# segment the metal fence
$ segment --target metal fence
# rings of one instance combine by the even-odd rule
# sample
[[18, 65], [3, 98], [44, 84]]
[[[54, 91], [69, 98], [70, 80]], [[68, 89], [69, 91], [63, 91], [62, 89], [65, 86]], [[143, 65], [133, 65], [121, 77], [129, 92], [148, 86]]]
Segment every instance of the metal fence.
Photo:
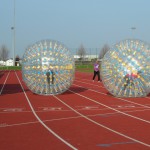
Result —
[[[85, 48], [86, 53], [85, 56], [85, 60], [90, 60], [95, 58], [99, 58], [100, 50], [100, 48]], [[72, 54], [73, 55], [77, 58], [79, 58], [78, 52], [79, 48], [70, 48], [70, 51]]]
[[[99, 55], [100, 51], [100, 48], [85, 48], [86, 54], [89, 55]], [[75, 54], [77, 55], [79, 48], [70, 48], [70, 52], [71, 50], [72, 54], [76, 55]]]

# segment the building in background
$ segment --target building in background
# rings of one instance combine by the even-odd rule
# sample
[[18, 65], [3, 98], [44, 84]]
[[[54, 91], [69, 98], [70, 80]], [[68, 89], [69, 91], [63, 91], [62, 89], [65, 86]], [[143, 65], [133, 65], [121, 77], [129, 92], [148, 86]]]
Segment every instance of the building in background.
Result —
[[6, 66], [13, 66], [13, 59], [10, 59], [6, 61]]
[[[83, 61], [92, 61], [93, 59], [97, 59], [99, 57], [96, 55], [85, 55], [83, 59]], [[74, 60], [77, 61], [81, 58], [80, 57], [79, 55], [74, 55]]]
[[2, 61], [0, 61], [0, 66], [13, 66], [13, 59], [9, 59], [5, 61], [0, 60]]

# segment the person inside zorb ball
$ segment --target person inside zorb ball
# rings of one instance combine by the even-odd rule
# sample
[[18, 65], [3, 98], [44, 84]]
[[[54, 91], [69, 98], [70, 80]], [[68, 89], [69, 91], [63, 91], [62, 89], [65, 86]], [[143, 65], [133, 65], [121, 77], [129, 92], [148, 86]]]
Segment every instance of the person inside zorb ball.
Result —
[[71, 85], [74, 79], [74, 61], [73, 57], [69, 51], [66, 47], [66, 46], [61, 43], [57, 41], [51, 40], [44, 40], [38, 42], [27, 48], [23, 56], [22, 65], [22, 73], [23, 79], [29, 89], [34, 93], [42, 95], [54, 95], [62, 93], [66, 91]]
[[107, 90], [113, 95], [119, 97], [143, 97], [149, 94], [150, 92], [150, 48], [149, 44], [147, 44], [139, 40], [135, 40], [130, 39], [132, 40], [125, 40], [120, 42], [114, 46], [107, 52], [102, 60], [101, 69], [101, 75], [103, 83]]

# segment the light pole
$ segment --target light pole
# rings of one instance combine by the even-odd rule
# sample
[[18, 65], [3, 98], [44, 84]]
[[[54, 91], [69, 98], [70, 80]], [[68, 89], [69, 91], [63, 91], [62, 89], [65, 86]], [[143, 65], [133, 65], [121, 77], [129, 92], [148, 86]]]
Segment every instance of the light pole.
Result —
[[131, 27], [131, 29], [133, 32], [133, 38], [135, 38], [135, 36], [134, 32], [136, 29], [136, 27]]
[[13, 57], [12, 55], [13, 59], [13, 67], [14, 65], [14, 60], [15, 62], [14, 57], [14, 48], [15, 50], [14, 45], [14, 27], [11, 27], [12, 33], [12, 47]]
[[16, 46], [15, 41], [16, 43], [15, 36], [15, 29], [16, 31], [15, 26], [15, 0], [14, 1], [14, 10], [13, 23], [13, 27], [11, 27], [11, 29], [13, 32], [12, 31], [13, 37], [12, 35], [13, 40], [12, 41], [14, 42], [12, 42], [13, 56], [13, 66], [15, 66], [15, 48]]

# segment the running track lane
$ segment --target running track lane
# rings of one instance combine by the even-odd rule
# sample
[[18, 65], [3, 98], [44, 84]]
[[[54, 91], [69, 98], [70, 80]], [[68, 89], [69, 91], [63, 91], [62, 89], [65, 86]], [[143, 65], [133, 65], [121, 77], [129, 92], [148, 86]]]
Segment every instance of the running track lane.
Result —
[[[0, 97], [0, 104], [1, 108], [0, 115], [0, 149], [5, 150], [42, 150], [53, 149], [51, 150], [60, 149], [64, 150], [68, 149], [72, 149], [55, 137], [39, 123], [32, 113], [30, 108], [25, 97], [17, 78], [15, 74], [12, 70], [7, 80], [3, 89], [2, 94]], [[28, 90], [27, 88], [26, 93]]]
[[[99, 93], [98, 94], [101, 99], [101, 102], [111, 106], [112, 107], [116, 107], [116, 109], [123, 109], [128, 110], [137, 109], [142, 111], [144, 112], [140, 113], [136, 113], [135, 111], [135, 115], [136, 115], [140, 117], [144, 118], [148, 120], [150, 120], [149, 109], [150, 111], [150, 101], [149, 97], [135, 98], [120, 98], [114, 97], [106, 92], [103, 91], [103, 89], [100, 84], [93, 84], [92, 85], [91, 80], [84, 79], [84, 83], [83, 80], [79, 79], [81, 80], [79, 81], [76, 80], [74, 85], [80, 88], [86, 89], [90, 91], [90, 92], [93, 91], [95, 93]], [[146, 111], [143, 111], [144, 109]], [[134, 111], [131, 112], [134, 113]], [[109, 101], [108, 99], [109, 96]], [[96, 94], [92, 94], [94, 95]], [[81, 85], [78, 85], [79, 84]]]
[[[120, 145], [123, 144], [121, 145], [127, 144], [127, 145], [132, 143], [128, 142], [119, 142], [121, 143], [117, 143], [112, 144], [114, 146], [116, 144], [116, 145]], [[110, 144], [106, 144], [106, 145], [103, 146], [107, 146], [112, 145]], [[100, 146], [99, 144], [98, 146]], [[105, 147], [105, 148], [106, 148], [107, 147]]]
[[[120, 127], [120, 132], [124, 130], [121, 128], [125, 128], [125, 131], [129, 130], [128, 132], [131, 134], [130, 136], [132, 136], [132, 132], [131, 133], [130, 129], [134, 127], [135, 133], [137, 134], [138, 132], [135, 131], [139, 131], [139, 135], [140, 133], [139, 137], [141, 137], [145, 138], [146, 141], [146, 138], [148, 143], [149, 141], [148, 136], [149, 138], [149, 133], [142, 132], [141, 127], [148, 130], [150, 129], [150, 121], [148, 120], [142, 119], [144, 118], [139, 118], [135, 116], [129, 114], [131, 113], [127, 112], [123, 112], [120, 110], [118, 110], [109, 106], [105, 104], [100, 102], [102, 98], [95, 94], [92, 93], [94, 92], [89, 91], [87, 95], [87, 92], [82, 92], [82, 94], [77, 93], [77, 95], [84, 97], [89, 100], [93, 102], [93, 106], [95, 103], [103, 106], [106, 106], [106, 108], [111, 108], [109, 109], [114, 110], [114, 114], [102, 115], [99, 113], [100, 114], [97, 118], [104, 123], [110, 123], [110, 125], [113, 125], [114, 123], [114, 129], [119, 130]], [[136, 126], [137, 128], [139, 125], [139, 129], [136, 130]], [[104, 100], [107, 101], [107, 99]], [[141, 135], [142, 133], [143, 135], [143, 136]], [[142, 113], [144, 112], [139, 112]], [[116, 117], [116, 121], [115, 119]], [[108, 100], [109, 102], [109, 99]], [[148, 113], [147, 114], [148, 116]]]
[[[86, 89], [88, 92], [86, 93], [88, 97], [88, 94], [92, 96], [93, 98], [96, 97], [94, 98], [99, 98], [99, 101], [114, 108], [119, 109], [125, 109], [126, 111], [129, 110], [133, 110], [138, 108], [140, 110], [144, 110], [144, 109], [146, 110], [141, 113], [135, 113], [136, 116], [139, 117], [145, 118], [146, 120], [150, 120], [149, 112], [150, 108], [150, 100], [146, 98], [140, 98], [134, 98], [134, 102], [133, 100], [130, 99], [132, 98], [127, 99], [123, 98], [119, 98], [108, 95], [105, 93], [100, 91], [102, 90], [100, 89], [101, 90], [95, 89], [94, 85], [91, 86], [91, 83], [89, 86], [87, 82], [85, 83], [77, 81], [79, 82], [74, 81], [76, 82], [72, 85], [76, 87], [75, 89], [77, 89], [77, 87], [81, 88], [82, 86], [82, 89]], [[74, 91], [78, 92], [77, 90]], [[136, 100], [136, 99], [137, 99], [137, 103]]]
[[[65, 101], [67, 99], [67, 102], [71, 102], [72, 104], [72, 101], [70, 101], [66, 98], [68, 97], [68, 95], [70, 96], [71, 94], [67, 94], [66, 93], [67, 97], [66, 96]], [[135, 145], [138, 143], [134, 144], [134, 148], [135, 146]], [[55, 125], [56, 127], [58, 126], [56, 125]], [[71, 98], [73, 101], [72, 97]], [[62, 121], [61, 124], [62, 126]], [[90, 128], [89, 130], [91, 131]], [[124, 142], [119, 142], [122, 143]], [[64, 94], [63, 93], [63, 95], [64, 95]], [[61, 96], [62, 96], [62, 95], [61, 94]], [[78, 97], [78, 99], [79, 99], [79, 98]], [[80, 102], [79, 101], [79, 103], [80, 103]], [[69, 106], [70, 106], [70, 105], [69, 104]], [[65, 131], [65, 133], [66, 133], [66, 132]], [[127, 141], [127, 143], [128, 143], [128, 142]], [[133, 149], [133, 148], [132, 147], [132, 149]]]
[[[70, 98], [71, 100], [71, 98], [67, 96], [68, 97], [63, 98], [65, 97], [63, 95], [59, 95], [59, 98], [62, 99], [63, 99], [63, 101], [67, 102], [68, 105], [71, 105], [72, 101], [69, 101]], [[106, 125], [107, 127], [109, 124], [108, 125], [109, 121], [110, 123], [111, 121], [110, 126], [112, 123], [113, 125], [113, 121], [114, 121], [112, 117], [111, 119], [111, 115], [109, 119], [108, 119], [108, 123]], [[82, 102], [84, 101], [82, 99], [81, 101], [79, 97], [77, 98], [76, 96], [76, 103], [79, 104]], [[105, 119], [101, 118], [101, 120], [97, 120], [95, 121], [103, 124], [103, 120]], [[121, 120], [119, 121], [118, 119], [117, 117], [117, 121], [118, 126], [116, 127], [118, 127], [117, 130], [120, 130], [118, 128], [119, 128], [120, 121], [123, 121]], [[81, 106], [86, 106], [87, 108], [86, 102], [85, 104], [81, 104]], [[127, 123], [130, 119], [131, 118], [126, 118]], [[114, 127], [115, 126], [111, 126], [109, 127], [113, 129]], [[130, 126], [130, 124], [128, 128], [132, 129]], [[90, 112], [89, 110], [89, 116], [90, 114], [91, 110]], [[100, 115], [97, 115], [99, 119], [99, 117]], [[125, 132], [121, 130], [120, 132]], [[133, 136], [133, 132], [132, 134], [131, 138]], [[93, 117], [91, 118], [95, 120]], [[98, 112], [96, 113], [98, 114]], [[95, 106], [95, 103], [94, 104]], [[83, 114], [83, 111], [82, 112]], [[87, 116], [87, 113], [86, 114]], [[119, 122], [119, 124], [118, 123]]]

